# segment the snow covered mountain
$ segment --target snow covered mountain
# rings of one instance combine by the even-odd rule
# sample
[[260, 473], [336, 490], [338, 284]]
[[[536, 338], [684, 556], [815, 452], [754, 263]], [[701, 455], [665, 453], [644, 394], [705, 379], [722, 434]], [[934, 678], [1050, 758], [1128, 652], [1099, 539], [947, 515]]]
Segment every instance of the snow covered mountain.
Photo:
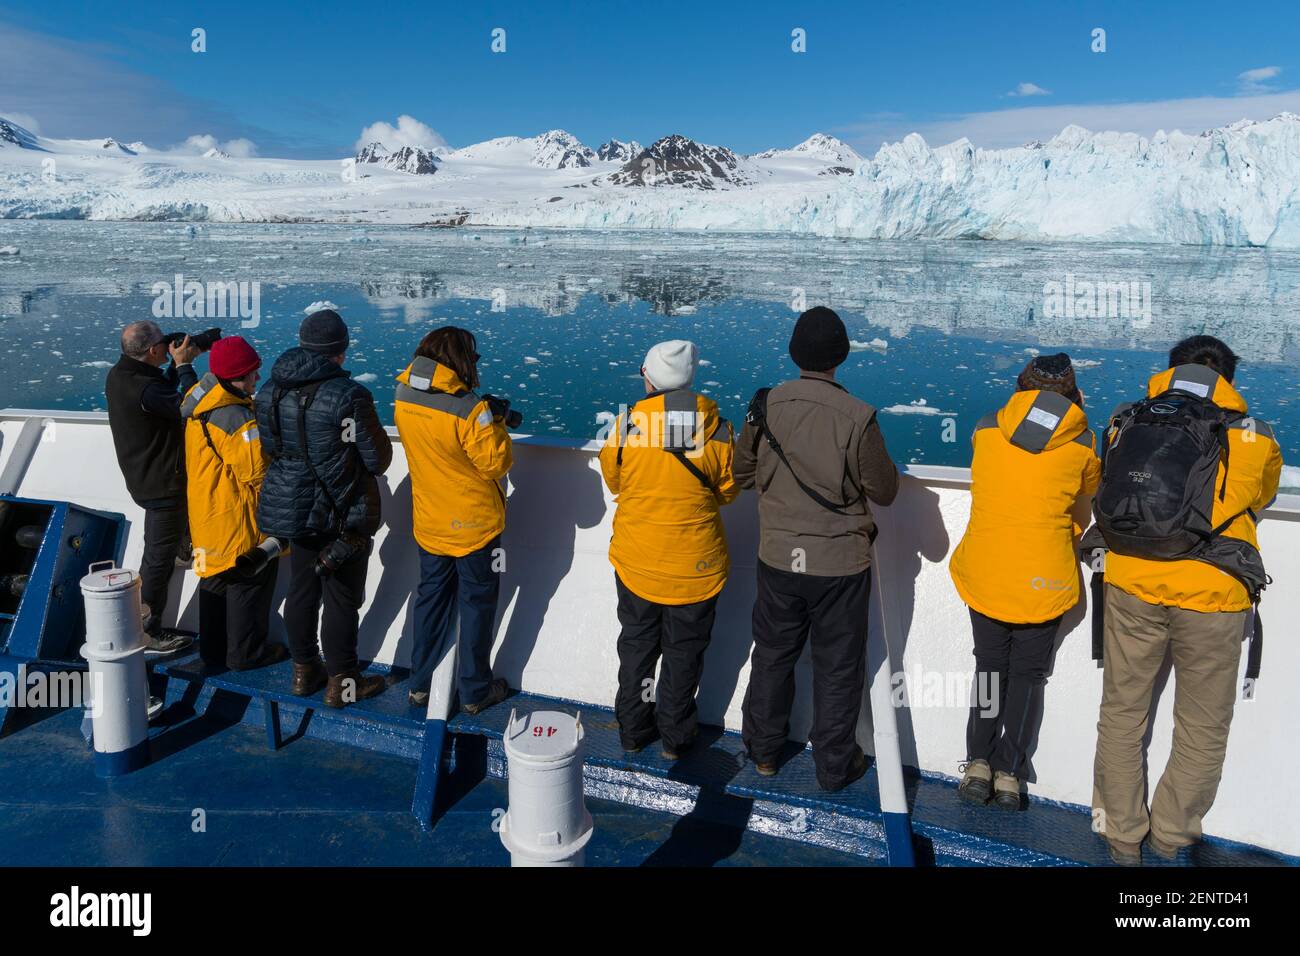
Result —
[[1300, 249], [1300, 117], [1286, 112], [1266, 121], [1237, 123], [1197, 135], [1160, 132], [1151, 137], [1068, 127], [1047, 142], [1000, 150], [980, 150], [965, 140], [932, 148], [916, 133], [882, 147], [868, 160], [834, 137], [819, 133], [790, 149], [769, 150], [747, 157], [674, 134], [645, 147], [612, 139], [594, 151], [561, 129], [530, 138], [505, 137], [457, 149], [367, 146], [355, 157], [366, 174], [348, 177], [337, 159], [295, 160], [237, 156], [214, 159], [107, 139], [55, 139], [38, 136], [9, 120], [0, 119], [0, 218], [168, 219], [226, 221], [337, 221], [798, 233], [857, 238], [961, 238], [1245, 245]]
[[625, 163], [619, 171], [609, 176], [609, 183], [624, 186], [646, 186], [659, 188], [672, 186], [709, 190], [720, 187], [748, 185], [754, 181], [749, 164], [728, 148], [700, 144], [683, 136], [675, 134], [660, 139]]
[[386, 168], [418, 175], [426, 175], [436, 173], [438, 169], [436, 154], [431, 150], [419, 147], [404, 146], [391, 153], [382, 143], [373, 142], [360, 149], [355, 158], [357, 164], [381, 164]]
[[596, 149], [598, 160], [611, 162], [626, 163], [642, 151], [642, 145], [634, 140], [626, 142], [615, 139], [611, 139]]
[[532, 138], [501, 137], [448, 152], [444, 158], [491, 164], [516, 165], [524, 163], [542, 169], [579, 169], [591, 167], [599, 159], [595, 151], [581, 143], [577, 138], [562, 130], [552, 130]]
[[755, 159], [793, 159], [807, 158], [824, 161], [831, 164], [852, 169], [862, 162], [862, 158], [854, 149], [835, 137], [822, 133], [816, 133], [789, 150], [770, 149], [755, 155]]

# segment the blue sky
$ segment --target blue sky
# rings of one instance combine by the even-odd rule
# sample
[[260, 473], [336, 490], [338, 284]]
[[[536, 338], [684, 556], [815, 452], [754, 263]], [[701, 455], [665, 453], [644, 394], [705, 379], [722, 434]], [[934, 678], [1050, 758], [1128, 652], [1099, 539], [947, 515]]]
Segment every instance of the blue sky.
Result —
[[[123, 3], [10, 0], [0, 14], [0, 114], [34, 122], [45, 136], [115, 137], [164, 147], [201, 134], [222, 142], [242, 139], [258, 155], [332, 157], [349, 152], [365, 127], [410, 115], [413, 139], [464, 145], [496, 136], [565, 128], [593, 147], [611, 137], [649, 142], [673, 131], [747, 152], [797, 143], [815, 130], [834, 133], [866, 153], [915, 129], [934, 145], [966, 135], [979, 146], [1003, 146], [1051, 136], [1070, 121], [1095, 129], [1199, 129], [1300, 107], [1300, 4], [1009, 2], [674, 2], [529, 2], [392, 4], [320, 0], [312, 5], [234, 0], [212, 5], [142, 0]], [[191, 29], [206, 29], [207, 53], [191, 52]], [[493, 28], [505, 29], [506, 52], [490, 51]], [[791, 51], [793, 29], [806, 30], [806, 53]], [[1092, 30], [1106, 30], [1106, 52], [1092, 53]]]

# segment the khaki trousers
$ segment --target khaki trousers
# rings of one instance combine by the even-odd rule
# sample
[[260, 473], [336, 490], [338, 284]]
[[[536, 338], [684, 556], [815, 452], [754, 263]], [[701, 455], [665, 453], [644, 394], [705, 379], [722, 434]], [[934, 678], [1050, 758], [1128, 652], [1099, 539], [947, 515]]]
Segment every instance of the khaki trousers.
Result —
[[[1111, 841], [1139, 844], [1150, 832], [1166, 846], [1181, 847], [1197, 842], [1202, 837], [1201, 820], [1214, 801], [1221, 775], [1235, 700], [1241, 646], [1250, 611], [1209, 613], [1150, 604], [1107, 584], [1104, 629], [1104, 675], [1094, 772], [1094, 826]], [[1170, 757], [1147, 811], [1144, 740], [1149, 724], [1153, 686], [1168, 651], [1172, 657], [1175, 688], [1173, 742]]]

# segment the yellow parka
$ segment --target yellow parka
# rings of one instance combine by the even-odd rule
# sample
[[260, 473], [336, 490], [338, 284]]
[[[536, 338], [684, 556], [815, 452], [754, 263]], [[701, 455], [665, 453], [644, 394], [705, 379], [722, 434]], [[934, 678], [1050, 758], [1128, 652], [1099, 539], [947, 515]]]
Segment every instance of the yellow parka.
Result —
[[256, 522], [257, 503], [266, 466], [253, 408], [253, 398], [232, 394], [210, 372], [187, 392], [180, 410], [185, 423], [188, 516], [194, 556], [193, 570], [198, 577], [207, 578], [234, 567], [236, 558], [262, 541]]
[[1080, 571], [1074, 538], [1080, 530], [1071, 516], [1077, 498], [1095, 492], [1101, 474], [1095, 439], [1082, 408], [1056, 392], [1028, 390], [1016, 392], [1004, 408], [978, 422], [973, 438], [971, 516], [965, 533], [950, 562], [950, 573], [959, 594], [970, 607], [988, 617], [1008, 623], [1022, 624], [1048, 622], [1074, 607], [1080, 596]]
[[625, 587], [643, 599], [664, 605], [683, 605], [707, 600], [722, 591], [730, 567], [719, 507], [734, 500], [740, 490], [733, 477], [733, 438], [731, 424], [720, 417], [715, 401], [683, 389], [652, 393], [617, 418], [599, 457], [603, 476], [617, 503], [609, 557]]
[[[1105, 559], [1106, 582], [1148, 603], [1204, 612], [1231, 612], [1249, 609], [1252, 605], [1245, 587], [1237, 578], [1201, 560], [1159, 561], [1108, 553]], [[1227, 478], [1223, 499], [1215, 496], [1210, 524], [1215, 527], [1235, 514], [1251, 509], [1257, 514], [1271, 503], [1277, 492], [1283, 462], [1279, 446], [1268, 423], [1245, 416], [1230, 427]], [[1217, 376], [1208, 396], [1219, 407], [1245, 415], [1249, 409], [1242, 395], [1223, 377]], [[1255, 518], [1243, 513], [1223, 533], [1229, 537], [1245, 540], [1258, 549]], [[1169, 390], [1176, 369], [1168, 369], [1149, 379], [1148, 396], [1153, 397]], [[1225, 464], [1220, 461], [1214, 487], [1223, 485]]]
[[433, 554], [460, 557], [482, 548], [505, 529], [505, 495], [499, 481], [512, 467], [511, 439], [503, 423], [494, 419], [485, 399], [470, 391], [451, 369], [425, 357], [418, 357], [397, 377], [395, 423], [405, 450], [411, 478], [414, 536], [421, 549]]

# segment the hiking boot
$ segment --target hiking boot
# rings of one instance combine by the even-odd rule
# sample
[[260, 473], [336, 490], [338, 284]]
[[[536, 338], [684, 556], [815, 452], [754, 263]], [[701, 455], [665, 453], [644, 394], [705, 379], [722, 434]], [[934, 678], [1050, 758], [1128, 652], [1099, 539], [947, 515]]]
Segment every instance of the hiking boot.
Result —
[[157, 636], [145, 635], [144, 650], [145, 657], [154, 658], [174, 655], [192, 646], [194, 642], [194, 636], [171, 628], [163, 628]]
[[466, 713], [472, 716], [480, 713], [484, 710], [506, 699], [510, 691], [506, 680], [502, 678], [495, 678], [491, 682], [485, 696], [478, 702], [464, 705], [462, 709]]
[[323, 702], [328, 707], [341, 708], [355, 702], [376, 696], [386, 688], [387, 683], [384, 677], [377, 675], [362, 675], [358, 668], [328, 678]]
[[998, 809], [1010, 811], [1017, 811], [1021, 809], [1021, 800], [1020, 783], [1016, 775], [997, 770], [994, 774], [993, 787], [993, 803]]
[[958, 768], [963, 771], [963, 776], [957, 790], [959, 798], [965, 802], [983, 807], [991, 797], [993, 773], [987, 760], [974, 758]]
[[1147, 847], [1158, 857], [1165, 861], [1172, 862], [1177, 859], [1178, 853], [1181, 848], [1164, 842], [1158, 839], [1153, 832], [1148, 834], [1146, 841]]
[[1141, 843], [1127, 843], [1111, 840], [1107, 837], [1106, 842], [1109, 854], [1112, 860], [1116, 865], [1132, 867], [1142, 866]]
[[267, 644], [251, 659], [237, 666], [232, 666], [231, 669], [237, 671], [249, 671], [285, 661], [290, 657], [287, 647], [280, 644]]
[[312, 662], [305, 664], [294, 662], [292, 666], [292, 676], [291, 694], [302, 697], [312, 696], [326, 685], [328, 678], [322, 661], [318, 658]]
[[826, 792], [839, 792], [863, 777], [867, 769], [867, 763], [864, 755], [860, 750], [851, 764], [843, 782], [832, 786], [827, 786], [818, 775], [818, 781], [819, 787]]
[[427, 707], [428, 701], [430, 696], [428, 691], [408, 691], [408, 705], [415, 707]]

